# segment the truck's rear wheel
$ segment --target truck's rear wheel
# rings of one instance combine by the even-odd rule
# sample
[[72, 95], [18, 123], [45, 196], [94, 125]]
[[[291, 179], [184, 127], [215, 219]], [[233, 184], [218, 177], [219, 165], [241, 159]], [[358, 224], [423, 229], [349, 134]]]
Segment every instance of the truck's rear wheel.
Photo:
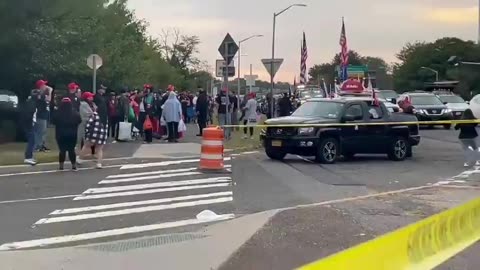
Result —
[[319, 146], [317, 150], [316, 159], [316, 161], [325, 164], [332, 164], [336, 162], [338, 158], [340, 153], [339, 144], [338, 140], [330, 137], [331, 138], [325, 138], [321, 140]]
[[271, 159], [280, 161], [284, 159], [287, 154], [287, 153], [280, 148], [270, 146], [266, 146], [265, 149], [266, 155]]
[[403, 137], [395, 137], [390, 146], [388, 150], [388, 155], [389, 159], [396, 161], [402, 161], [406, 159], [408, 157], [410, 145], [407, 139]]

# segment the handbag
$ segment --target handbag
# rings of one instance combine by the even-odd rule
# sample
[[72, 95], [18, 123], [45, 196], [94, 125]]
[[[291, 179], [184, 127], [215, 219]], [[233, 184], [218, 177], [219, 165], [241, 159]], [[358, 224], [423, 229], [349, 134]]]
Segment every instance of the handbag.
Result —
[[126, 122], [121, 122], [119, 123], [119, 127], [118, 140], [121, 141], [128, 141], [132, 140], [132, 123]]
[[150, 118], [150, 116], [147, 116], [144, 122], [143, 127], [144, 130], [153, 130], [153, 126], [152, 122]]

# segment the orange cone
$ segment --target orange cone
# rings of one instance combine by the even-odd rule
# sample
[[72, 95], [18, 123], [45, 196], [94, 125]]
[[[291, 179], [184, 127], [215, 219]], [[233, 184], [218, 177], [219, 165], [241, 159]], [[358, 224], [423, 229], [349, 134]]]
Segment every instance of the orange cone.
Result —
[[224, 170], [224, 131], [219, 127], [208, 127], [203, 130], [203, 137], [201, 151], [200, 164], [199, 168], [202, 170]]

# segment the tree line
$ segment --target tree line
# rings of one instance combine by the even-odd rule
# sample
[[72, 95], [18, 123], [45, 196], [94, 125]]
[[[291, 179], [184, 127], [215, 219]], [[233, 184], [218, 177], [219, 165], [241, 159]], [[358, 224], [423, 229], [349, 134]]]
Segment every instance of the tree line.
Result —
[[174, 29], [163, 31], [160, 39], [154, 39], [147, 34], [147, 22], [136, 18], [133, 12], [127, 8], [127, 0], [2, 0], [0, 4], [0, 63], [0, 88], [13, 90], [22, 98], [26, 97], [37, 79], [46, 79], [60, 89], [64, 88], [71, 80], [79, 83], [86, 91], [92, 88], [91, 71], [86, 65], [86, 58], [93, 53], [99, 54], [104, 59], [104, 66], [98, 71], [98, 82], [116, 90], [125, 87], [141, 87], [145, 82], [164, 89], [169, 84], [174, 84], [179, 89], [194, 89], [200, 86], [205, 87], [212, 78], [207, 65], [196, 57], [200, 41], [198, 37], [185, 35]]

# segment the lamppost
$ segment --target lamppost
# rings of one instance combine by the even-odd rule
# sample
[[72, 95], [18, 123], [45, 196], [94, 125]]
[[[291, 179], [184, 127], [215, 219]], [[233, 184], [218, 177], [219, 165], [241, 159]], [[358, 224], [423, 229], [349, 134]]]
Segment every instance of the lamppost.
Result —
[[423, 69], [431, 71], [435, 73], [436, 77], [436, 80], [438, 83], [439, 79], [439, 73], [438, 71], [431, 68], [425, 67], [421, 67], [421, 69]]
[[271, 96], [271, 101], [270, 108], [271, 116], [273, 119], [274, 115], [274, 99], [273, 95], [274, 87], [274, 69], [273, 62], [275, 58], [275, 42], [276, 22], [276, 17], [282, 14], [288, 10], [293, 7], [305, 7], [308, 5], [304, 4], [293, 4], [277, 13], [273, 13], [273, 24], [272, 45], [272, 55], [271, 60], [272, 62], [270, 68], [271, 88], [270, 94]]
[[261, 37], [263, 37], [263, 35], [253, 35], [249, 37], [239, 41], [238, 46], [239, 47], [238, 54], [238, 63], [237, 82], [237, 94], [240, 95], [241, 85], [240, 81], [241, 75], [241, 45], [242, 43], [254, 38]]

